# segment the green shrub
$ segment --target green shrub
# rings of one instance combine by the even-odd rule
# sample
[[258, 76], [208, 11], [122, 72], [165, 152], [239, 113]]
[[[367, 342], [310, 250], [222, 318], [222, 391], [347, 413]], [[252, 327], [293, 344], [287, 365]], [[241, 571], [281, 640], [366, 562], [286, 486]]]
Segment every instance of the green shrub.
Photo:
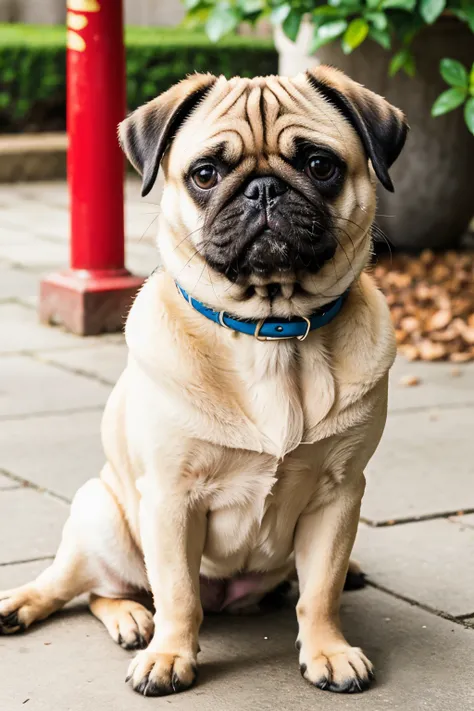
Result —
[[[229, 37], [216, 44], [211, 43], [202, 31], [161, 28], [126, 28], [127, 101], [129, 109], [133, 109], [166, 89], [189, 73], [196, 71], [209, 71], [216, 74], [251, 76], [257, 74], [277, 73], [277, 55], [270, 41], [244, 36]], [[12, 132], [42, 130], [61, 130], [65, 128], [66, 76], [65, 68], [66, 36], [64, 27], [53, 27], [0, 24], [0, 132]]]
[[[391, 77], [401, 70], [412, 78], [416, 72], [416, 60], [411, 47], [414, 39], [427, 27], [446, 18], [456, 18], [467, 26], [474, 34], [474, 0], [232, 0], [183, 0], [187, 11], [187, 23], [197, 27], [204, 26], [210, 39], [216, 41], [234, 31], [243, 21], [253, 24], [262, 19], [269, 19], [274, 26], [280, 26], [287, 37], [295, 43], [302, 20], [306, 17], [313, 26], [313, 40], [309, 47], [309, 54], [317, 53], [318, 48], [331, 43], [340, 43], [344, 53], [348, 55], [367, 41], [376, 42], [392, 55], [389, 72]], [[441, 61], [440, 70], [444, 80], [453, 88], [444, 91], [432, 108], [432, 115], [436, 117], [464, 105], [464, 114], [467, 127], [474, 135], [474, 65], [465, 67], [455, 60], [447, 58]]]

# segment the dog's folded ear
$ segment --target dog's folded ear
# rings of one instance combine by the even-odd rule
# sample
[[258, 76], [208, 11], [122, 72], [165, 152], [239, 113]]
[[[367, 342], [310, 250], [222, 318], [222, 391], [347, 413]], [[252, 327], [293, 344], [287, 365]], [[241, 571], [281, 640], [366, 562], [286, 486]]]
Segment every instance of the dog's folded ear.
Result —
[[142, 176], [142, 196], [146, 196], [154, 185], [162, 158], [175, 133], [197, 105], [214, 85], [217, 78], [210, 74], [195, 74], [178, 83], [156, 98], [131, 113], [119, 126], [119, 141], [126, 155], [135, 168]]
[[323, 65], [307, 71], [307, 76], [312, 87], [339, 111], [350, 123], [358, 134], [379, 180], [386, 189], [393, 192], [394, 188], [388, 170], [398, 157], [405, 143], [408, 130], [408, 126], [403, 112], [390, 104], [385, 99], [352, 80], [340, 71], [332, 67]]

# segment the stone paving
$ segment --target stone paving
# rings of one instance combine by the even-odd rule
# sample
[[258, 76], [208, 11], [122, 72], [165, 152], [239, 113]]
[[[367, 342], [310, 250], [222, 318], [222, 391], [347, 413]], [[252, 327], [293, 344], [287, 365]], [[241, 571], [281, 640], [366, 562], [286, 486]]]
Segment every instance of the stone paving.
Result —
[[[299, 677], [294, 641], [297, 633], [292, 609], [247, 618], [209, 617], [203, 626], [200, 683], [193, 691], [164, 699], [142, 699], [122, 683], [130, 654], [113, 644], [104, 628], [85, 610], [83, 599], [22, 636], [0, 639], [0, 710], [11, 711], [25, 707], [30, 711], [133, 711], [147, 707], [210, 710], [322, 709], [468, 711], [474, 708], [474, 480], [473, 449], [474, 417], [474, 366], [410, 364], [399, 360], [392, 371], [389, 418], [384, 439], [370, 466], [356, 553], [370, 581], [364, 590], [343, 594], [343, 625], [350, 641], [363, 646], [378, 668], [378, 682], [368, 693], [354, 697], [336, 696], [309, 688]], [[39, 276], [67, 264], [67, 192], [64, 183], [30, 184], [0, 187], [0, 589], [15, 586], [35, 577], [53, 557], [72, 496], [80, 484], [97, 473], [103, 459], [99, 437], [100, 411], [126, 359], [122, 335], [83, 339], [38, 324], [35, 312]], [[158, 262], [153, 242], [157, 197], [141, 202], [137, 181], [127, 183], [127, 264], [136, 273], [149, 274]], [[420, 376], [420, 386], [405, 389], [398, 383], [404, 373]]]

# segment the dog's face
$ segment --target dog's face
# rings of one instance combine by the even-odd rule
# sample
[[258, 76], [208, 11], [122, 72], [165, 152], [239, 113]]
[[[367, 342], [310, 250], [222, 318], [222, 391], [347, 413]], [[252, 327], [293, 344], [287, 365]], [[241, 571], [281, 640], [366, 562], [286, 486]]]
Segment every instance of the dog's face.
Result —
[[246, 317], [304, 315], [341, 294], [358, 275], [367, 262], [371, 243], [371, 228], [375, 212], [375, 173], [387, 189], [393, 189], [387, 170], [403, 148], [407, 129], [402, 113], [336, 70], [324, 66], [291, 79], [279, 77], [225, 79], [206, 75], [193, 75], [129, 116], [120, 126], [120, 138], [127, 155], [143, 177], [143, 194], [150, 192], [161, 164], [164, 172], [164, 189], [161, 207], [159, 243], [165, 266], [193, 296], [213, 307]]

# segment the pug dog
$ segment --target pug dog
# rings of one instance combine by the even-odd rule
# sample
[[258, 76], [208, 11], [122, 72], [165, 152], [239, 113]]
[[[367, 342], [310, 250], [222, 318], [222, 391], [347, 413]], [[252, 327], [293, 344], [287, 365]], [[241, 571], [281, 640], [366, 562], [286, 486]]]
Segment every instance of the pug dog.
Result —
[[[33, 583], [0, 594], [0, 632], [16, 633], [47, 617], [80, 593], [91, 593], [90, 607], [116, 642], [128, 649], [139, 648], [126, 677], [137, 692], [150, 697], [188, 690], [196, 680], [199, 630], [205, 610], [243, 611], [296, 574], [300, 591], [297, 605], [299, 662], [302, 676], [314, 686], [339, 693], [366, 690], [373, 678], [373, 666], [359, 647], [350, 646], [340, 629], [339, 608], [365, 487], [364, 470], [381, 437], [386, 418], [387, 375], [395, 354], [395, 342], [387, 304], [367, 273], [376, 203], [376, 177], [388, 191], [393, 189], [388, 171], [404, 145], [408, 126], [401, 111], [335, 69], [322, 66], [294, 77], [227, 78], [196, 73], [125, 118], [118, 131], [124, 151], [143, 178], [143, 195], [150, 193], [161, 167], [164, 180], [158, 240], [164, 271], [152, 274], [138, 294], [126, 322], [129, 361], [105, 408], [102, 431], [106, 463], [99, 477], [89, 481], [76, 493], [56, 559]], [[142, 590], [153, 593], [154, 615], [136, 599]]]

